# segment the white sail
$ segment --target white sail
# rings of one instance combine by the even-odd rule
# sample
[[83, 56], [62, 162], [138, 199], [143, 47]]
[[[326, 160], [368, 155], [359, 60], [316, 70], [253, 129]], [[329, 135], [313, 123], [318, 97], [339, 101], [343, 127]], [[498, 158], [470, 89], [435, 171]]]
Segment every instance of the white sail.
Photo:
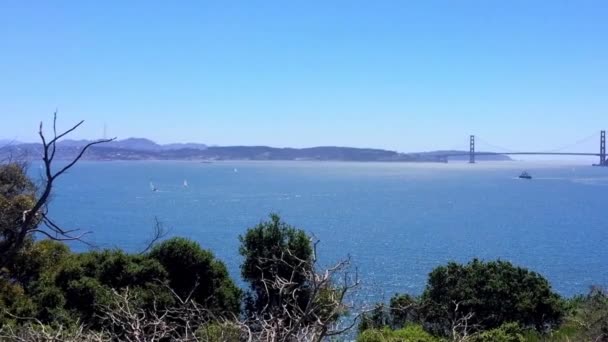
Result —
[[184, 180], [183, 185], [184, 187], [188, 187], [188, 183], [187, 180]]
[[153, 183], [151, 181], [150, 183], [150, 187], [152, 191], [157, 191], [157, 189]]

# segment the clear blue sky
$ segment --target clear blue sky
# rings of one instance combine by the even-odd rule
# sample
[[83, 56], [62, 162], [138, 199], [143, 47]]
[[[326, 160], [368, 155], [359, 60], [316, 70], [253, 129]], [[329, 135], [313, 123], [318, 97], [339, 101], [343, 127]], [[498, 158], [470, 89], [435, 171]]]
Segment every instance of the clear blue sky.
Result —
[[[85, 119], [85, 126], [74, 135], [75, 139], [101, 137], [105, 122], [109, 135], [120, 137], [147, 137], [162, 143], [191, 141], [223, 145], [233, 144], [287, 146], [333, 145], [384, 148], [406, 151], [467, 147], [468, 134], [473, 133], [492, 143], [518, 149], [546, 149], [571, 142], [608, 127], [608, 1], [234, 1], [96, 1], [5, 1], [0, 2], [0, 137], [33, 141], [39, 120], [50, 120], [53, 109], [58, 108], [62, 125]], [[596, 151], [597, 140], [587, 144]]]

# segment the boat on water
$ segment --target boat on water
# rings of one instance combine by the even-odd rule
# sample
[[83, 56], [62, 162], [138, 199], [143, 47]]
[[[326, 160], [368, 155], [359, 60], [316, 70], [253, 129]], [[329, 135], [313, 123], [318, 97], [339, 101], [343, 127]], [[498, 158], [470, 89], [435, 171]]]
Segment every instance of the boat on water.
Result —
[[159, 191], [158, 190], [152, 182], [150, 182], [150, 185], [151, 191], [155, 192]]
[[532, 179], [532, 176], [528, 173], [525, 171], [523, 172], [519, 175], [520, 180], [521, 179]]
[[184, 180], [183, 184], [183, 188], [184, 186], [185, 188], [189, 186], [187, 180]]

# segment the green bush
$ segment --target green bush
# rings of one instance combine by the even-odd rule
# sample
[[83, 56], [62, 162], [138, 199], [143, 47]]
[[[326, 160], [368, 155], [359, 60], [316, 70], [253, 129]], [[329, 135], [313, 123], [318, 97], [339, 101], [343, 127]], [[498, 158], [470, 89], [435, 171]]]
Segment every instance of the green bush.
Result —
[[524, 327], [530, 327], [543, 331], [560, 323], [564, 314], [564, 306], [559, 296], [553, 292], [548, 281], [538, 274], [504, 261], [483, 262], [476, 259], [465, 265], [454, 263], [438, 267], [430, 273], [427, 285], [422, 297], [422, 304], [425, 324], [436, 334], [448, 334], [451, 329], [451, 322], [462, 318], [469, 313], [474, 314], [468, 321], [468, 326], [477, 326], [481, 331], [496, 328], [504, 323], [514, 322]]
[[173, 238], [157, 245], [151, 250], [149, 257], [159, 262], [168, 272], [169, 285], [183, 300], [189, 296], [197, 302], [217, 314], [238, 314], [240, 309], [241, 291], [232, 281], [224, 264], [220, 261], [216, 260], [211, 252], [202, 249], [198, 243], [184, 238]]
[[392, 330], [387, 327], [380, 329], [372, 329], [363, 331], [357, 338], [357, 342], [440, 342], [441, 340], [433, 336], [427, 332], [419, 325], [414, 325], [412, 324], [398, 330]]
[[572, 308], [571, 313], [564, 324], [553, 335], [559, 336], [563, 339], [568, 338], [572, 340], [591, 341], [608, 341], [608, 291], [599, 287], [593, 287], [587, 295], [577, 297], [571, 301]]
[[360, 322], [358, 326], [358, 330], [360, 333], [367, 330], [381, 329], [389, 326], [392, 319], [392, 317], [389, 311], [386, 307], [384, 303], [379, 303], [369, 312], [367, 312], [362, 315]]
[[69, 247], [65, 244], [61, 242], [45, 239], [33, 243], [29, 243], [17, 254], [12, 262], [8, 266], [11, 270], [11, 277], [21, 284], [28, 285], [45, 277], [52, 277], [67, 260], [71, 253]]
[[390, 300], [389, 307], [391, 326], [395, 328], [403, 327], [405, 325], [409, 323], [418, 323], [420, 319], [419, 314], [420, 304], [418, 299], [408, 294], [395, 294]]
[[71, 321], [68, 314], [64, 309], [65, 299], [63, 293], [54, 284], [54, 277], [58, 271], [67, 260], [71, 252], [65, 244], [50, 240], [43, 240], [38, 242], [28, 241], [23, 248], [16, 253], [6, 268], [10, 280], [4, 279], [0, 281], [11, 286], [0, 287], [0, 297], [4, 297], [4, 300], [0, 299], [0, 307], [4, 308], [10, 314], [22, 317], [35, 317], [44, 322], [53, 322], [57, 324], [65, 324]]
[[[51, 294], [56, 293], [58, 304], [61, 300], [60, 295], [64, 298], [63, 308], [69, 312], [71, 316], [92, 327], [100, 327], [102, 323], [99, 317], [100, 306], [109, 305], [112, 290], [119, 290], [127, 287], [138, 293], [138, 297], [145, 303], [144, 307], [152, 310], [155, 306], [161, 308], [172, 303], [172, 295], [159, 284], [167, 279], [167, 273], [159, 262], [144, 256], [128, 254], [119, 250], [104, 250], [70, 255], [53, 275], [47, 275], [33, 287], [32, 294], [37, 298], [49, 300]], [[54, 288], [59, 289], [58, 293]]]
[[472, 339], [472, 342], [526, 342], [526, 338], [524, 336], [524, 332], [517, 323], [506, 323], [497, 328], [486, 331], [480, 333]]
[[369, 329], [377, 329], [387, 327], [394, 329], [398, 329], [410, 324], [416, 324], [421, 323], [419, 315], [420, 304], [417, 298], [407, 294], [396, 294], [391, 298], [388, 307], [383, 303], [379, 303], [372, 311], [367, 313], [362, 316], [358, 328], [359, 332]]
[[36, 314], [37, 308], [36, 304], [27, 295], [21, 285], [13, 283], [9, 281], [0, 278], [0, 327], [14, 321], [14, 317], [8, 314], [23, 317], [30, 317]]
[[268, 290], [262, 281], [277, 278], [290, 279], [295, 285], [293, 290], [295, 299], [299, 302], [304, 303], [308, 301], [309, 293], [306, 282], [305, 272], [310, 271], [312, 267], [313, 250], [311, 244], [310, 239], [305, 232], [282, 222], [278, 215], [272, 214], [269, 221], [262, 222], [256, 226], [247, 230], [245, 235], [239, 237], [241, 244], [239, 251], [244, 258], [241, 268], [242, 278], [250, 284], [251, 290], [246, 308], [249, 313], [260, 313], [264, 310], [271, 310], [284, 299], [278, 291]]
[[241, 332], [238, 326], [228, 322], [220, 324], [221, 323], [214, 323], [206, 324], [202, 326], [197, 330], [195, 334], [198, 340], [204, 342], [237, 342], [241, 341]]
[[29, 223], [28, 227], [22, 227], [24, 214], [32, 210], [37, 200], [36, 191], [36, 187], [27, 174], [25, 164], [12, 162], [6, 163], [0, 162], [0, 269], [11, 268], [10, 264], [14, 261], [15, 255], [20, 252], [25, 245], [31, 243], [32, 239], [30, 234], [22, 235], [23, 230], [27, 231], [35, 229], [41, 219], [35, 216]]

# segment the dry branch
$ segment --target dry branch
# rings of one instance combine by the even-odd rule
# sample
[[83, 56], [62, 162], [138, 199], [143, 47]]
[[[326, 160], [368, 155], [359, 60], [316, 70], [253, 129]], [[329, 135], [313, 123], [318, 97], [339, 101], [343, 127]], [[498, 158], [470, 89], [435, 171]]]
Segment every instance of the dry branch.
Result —
[[40, 124], [38, 133], [42, 142], [43, 179], [43, 183], [39, 192], [38, 198], [31, 209], [24, 212], [22, 220], [16, 227], [14, 232], [0, 241], [0, 267], [4, 266], [10, 256], [22, 247], [27, 237], [34, 233], [40, 233], [51, 239], [61, 241], [72, 241], [74, 240], [83, 241], [82, 238], [89, 232], [81, 232], [77, 229], [69, 230], [63, 229], [53, 221], [48, 215], [48, 205], [55, 181], [63, 174], [74, 166], [83, 156], [89, 148], [96, 145], [112, 141], [116, 138], [108, 139], [103, 139], [91, 142], [81, 148], [78, 155], [57, 171], [53, 171], [53, 164], [57, 148], [57, 142], [61, 139], [78, 128], [85, 121], [81, 121], [67, 130], [61, 133], [57, 133], [57, 112], [55, 112], [53, 118], [53, 137], [48, 141], [44, 134], [42, 121]]

